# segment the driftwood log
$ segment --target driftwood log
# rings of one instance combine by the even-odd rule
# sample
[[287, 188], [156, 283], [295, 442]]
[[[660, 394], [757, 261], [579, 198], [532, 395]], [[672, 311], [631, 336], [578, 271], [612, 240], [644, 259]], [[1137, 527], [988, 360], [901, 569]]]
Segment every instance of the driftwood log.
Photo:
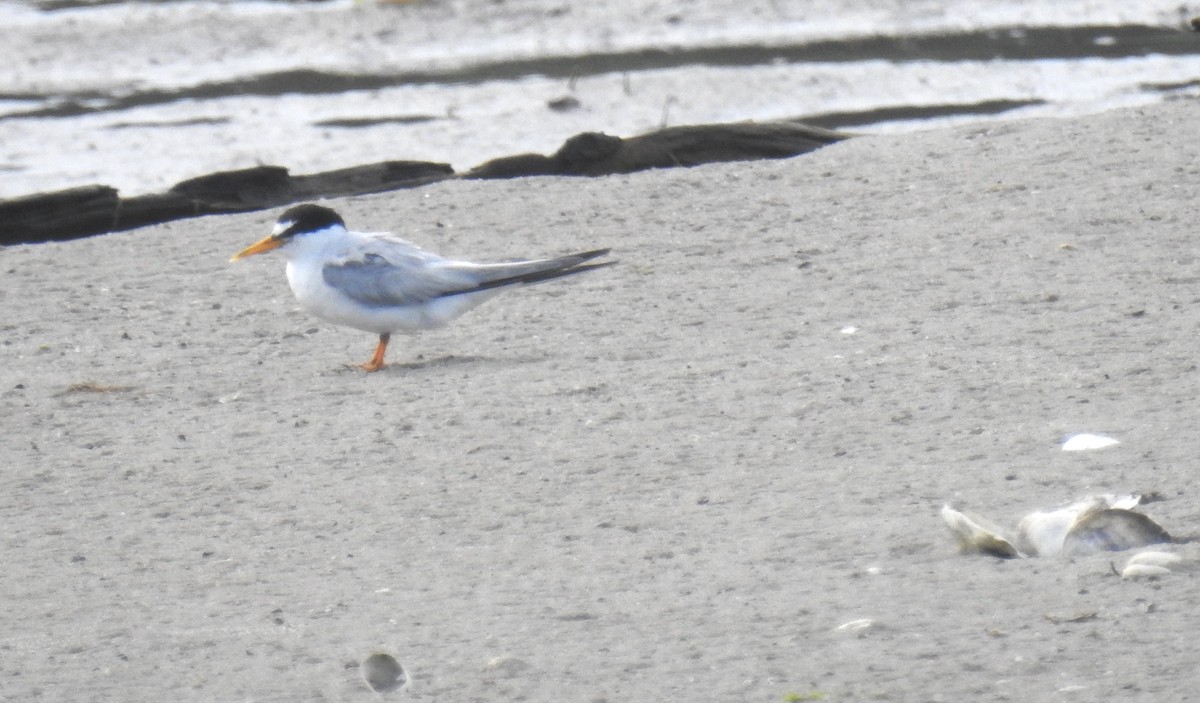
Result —
[[656, 168], [688, 167], [708, 163], [793, 157], [848, 138], [847, 134], [800, 123], [782, 122], [684, 126], [668, 128], [627, 139], [594, 132], [583, 133], [570, 138], [554, 155], [525, 154], [488, 161], [464, 174], [465, 178], [502, 178], [537, 175], [593, 176], [627, 173]]
[[119, 197], [116, 189], [106, 186], [88, 186], [0, 201], [0, 245], [66, 240], [208, 214], [254, 211], [316, 198], [355, 195], [414, 187], [453, 176], [453, 169], [447, 164], [420, 162], [391, 161], [309, 175], [293, 176], [283, 167], [269, 166], [215, 173], [181, 182], [164, 193], [126, 198]]
[[[94, 185], [0, 201], [0, 245], [66, 240], [203, 215], [261, 210], [307, 200], [373, 193], [415, 187], [457, 176], [449, 165], [429, 162], [390, 161], [308, 175], [292, 176], [285, 167], [268, 166], [214, 173], [178, 183], [164, 193], [124, 198], [113, 187]], [[685, 167], [714, 162], [785, 158], [799, 155], [849, 137], [845, 134], [792, 121], [672, 127], [628, 139], [592, 132], [572, 136], [554, 155], [525, 154], [489, 161], [463, 174], [462, 178], [485, 179], [554, 175], [591, 176], [626, 173], [655, 168]]]

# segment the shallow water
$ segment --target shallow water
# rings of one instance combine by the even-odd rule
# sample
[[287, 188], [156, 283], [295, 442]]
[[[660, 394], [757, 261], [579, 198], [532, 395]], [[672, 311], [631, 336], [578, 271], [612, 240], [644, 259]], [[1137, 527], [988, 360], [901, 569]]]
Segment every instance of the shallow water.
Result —
[[27, 3], [0, 3], [0, 46], [7, 47], [13, 80], [0, 96], [0, 198], [101, 182], [130, 195], [156, 191], [202, 173], [271, 163], [303, 174], [393, 158], [447, 162], [462, 171], [490, 158], [528, 151], [549, 152], [578, 131], [600, 131], [627, 136], [667, 125], [794, 118], [863, 132], [908, 131], [953, 122], [1073, 115], [1200, 94], [1200, 36], [1183, 30], [1187, 12], [1163, 3], [1143, 3], [1134, 12], [1120, 4], [1026, 8], [1021, 3], [981, 6], [970, 22], [961, 3], [875, 10], [852, 3], [710, 3], [666, 13], [652, 3], [630, 3], [617, 12], [533, 2], [479, 3], [430, 1], [395, 7], [369, 3], [122, 3], [47, 12]]

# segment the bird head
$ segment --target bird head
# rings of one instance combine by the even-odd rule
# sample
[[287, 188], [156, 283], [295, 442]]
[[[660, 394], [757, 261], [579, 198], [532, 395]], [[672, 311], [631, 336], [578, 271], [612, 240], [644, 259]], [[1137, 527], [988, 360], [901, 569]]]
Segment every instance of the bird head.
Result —
[[299, 237], [336, 226], [345, 227], [344, 221], [338, 213], [329, 208], [309, 203], [296, 206], [284, 211], [277, 220], [271, 234], [232, 256], [230, 260], [235, 261], [282, 247]]

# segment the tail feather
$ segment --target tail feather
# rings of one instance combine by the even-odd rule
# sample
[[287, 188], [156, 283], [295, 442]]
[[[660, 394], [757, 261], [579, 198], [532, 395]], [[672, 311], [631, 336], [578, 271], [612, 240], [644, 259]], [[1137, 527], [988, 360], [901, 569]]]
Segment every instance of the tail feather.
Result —
[[497, 274], [495, 278], [486, 277], [474, 286], [444, 293], [441, 297], [467, 294], [512, 285], [521, 285], [541, 282], [614, 265], [617, 261], [611, 261], [593, 264], [581, 265], [585, 262], [608, 254], [610, 249], [605, 248], [542, 261], [526, 262], [519, 264], [506, 264], [484, 265], [483, 270], [491, 269]]

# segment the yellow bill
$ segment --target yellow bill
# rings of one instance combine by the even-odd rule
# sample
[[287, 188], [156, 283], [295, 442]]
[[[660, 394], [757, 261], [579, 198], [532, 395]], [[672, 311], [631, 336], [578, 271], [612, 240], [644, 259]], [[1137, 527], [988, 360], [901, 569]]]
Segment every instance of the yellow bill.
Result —
[[253, 244], [232, 256], [230, 260], [232, 262], [257, 254], [263, 253], [278, 248], [284, 244], [285, 240], [274, 238], [273, 236], [269, 236]]

